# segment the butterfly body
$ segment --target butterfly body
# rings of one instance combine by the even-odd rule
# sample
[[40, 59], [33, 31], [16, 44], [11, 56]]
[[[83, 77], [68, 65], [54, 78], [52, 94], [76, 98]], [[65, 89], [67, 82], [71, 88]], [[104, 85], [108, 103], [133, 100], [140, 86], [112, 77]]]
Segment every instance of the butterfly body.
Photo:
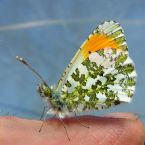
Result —
[[60, 118], [64, 118], [66, 116], [71, 116], [72, 114], [72, 110], [69, 110], [68, 106], [67, 106], [61, 98], [62, 98], [58, 91], [57, 91], [55, 87], [52, 86], [51, 88], [45, 84], [41, 84], [37, 87], [39, 88], [37, 89], [41, 97], [44, 98], [45, 101], [48, 102], [49, 106], [49, 111], [48, 109], [47, 114], [55, 115], [56, 116]]

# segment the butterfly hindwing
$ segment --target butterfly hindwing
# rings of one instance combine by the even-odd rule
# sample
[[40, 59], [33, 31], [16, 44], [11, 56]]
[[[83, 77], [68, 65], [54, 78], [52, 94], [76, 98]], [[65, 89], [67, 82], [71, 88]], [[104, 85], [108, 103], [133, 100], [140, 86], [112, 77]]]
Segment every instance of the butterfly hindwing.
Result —
[[136, 74], [133, 62], [129, 56], [128, 49], [123, 31], [120, 25], [113, 21], [107, 21], [97, 27], [89, 37], [82, 45], [66, 70], [58, 84], [58, 90], [61, 95], [61, 99], [70, 111], [81, 111], [107, 108], [124, 102], [130, 102], [135, 89], [136, 78]]

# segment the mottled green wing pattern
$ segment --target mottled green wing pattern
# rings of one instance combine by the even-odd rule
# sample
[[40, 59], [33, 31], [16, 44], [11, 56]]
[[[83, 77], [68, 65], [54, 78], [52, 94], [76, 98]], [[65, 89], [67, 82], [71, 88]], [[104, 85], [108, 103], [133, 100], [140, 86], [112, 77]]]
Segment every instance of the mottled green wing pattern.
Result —
[[[89, 50], [88, 58], [87, 56], [81, 63], [77, 64], [71, 64], [75, 66], [75, 70], [70, 73], [65, 79], [64, 85], [61, 89], [61, 94], [60, 98], [63, 103], [68, 109], [70, 111], [78, 111], [93, 110], [97, 110], [110, 107], [114, 105], [117, 105], [124, 102], [131, 102], [135, 90], [136, 76], [136, 72], [134, 67], [133, 62], [129, 56], [128, 51], [127, 45], [125, 39], [123, 31], [119, 24], [113, 21], [109, 21], [104, 23], [97, 28], [91, 35], [97, 35], [97, 39], [94, 40], [103, 41], [99, 44], [103, 46], [103, 48], [96, 49], [96, 51], [91, 51]], [[86, 47], [90, 47], [95, 44], [91, 42], [93, 44]], [[83, 50], [86, 46], [84, 44], [82, 48]], [[98, 36], [99, 33], [102, 36]], [[90, 49], [94, 50], [94, 47]], [[95, 48], [99, 47], [97, 45]]]

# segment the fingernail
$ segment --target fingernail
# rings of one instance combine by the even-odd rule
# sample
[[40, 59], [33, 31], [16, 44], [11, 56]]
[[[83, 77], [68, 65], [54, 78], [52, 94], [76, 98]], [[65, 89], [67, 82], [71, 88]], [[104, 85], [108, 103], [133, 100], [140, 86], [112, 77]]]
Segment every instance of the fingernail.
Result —
[[105, 116], [115, 118], [122, 118], [134, 120], [138, 120], [139, 116], [138, 118], [139, 115], [136, 113], [122, 112], [116, 112], [114, 113], [113, 113], [105, 115]]

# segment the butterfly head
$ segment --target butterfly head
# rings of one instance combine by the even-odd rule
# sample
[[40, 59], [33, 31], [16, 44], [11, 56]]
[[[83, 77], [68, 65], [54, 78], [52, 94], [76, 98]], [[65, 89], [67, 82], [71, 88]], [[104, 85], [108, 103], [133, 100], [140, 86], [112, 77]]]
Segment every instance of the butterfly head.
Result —
[[58, 93], [55, 88], [51, 87], [50, 88], [47, 84], [43, 83], [41, 84], [39, 84], [37, 90], [41, 97], [45, 99], [46, 101], [50, 103], [53, 108], [54, 109], [58, 111], [61, 111], [63, 107], [63, 104], [59, 98], [60, 98]]
[[47, 84], [43, 83], [39, 85], [37, 89], [37, 90], [41, 97], [51, 97], [52, 95], [52, 90]]

